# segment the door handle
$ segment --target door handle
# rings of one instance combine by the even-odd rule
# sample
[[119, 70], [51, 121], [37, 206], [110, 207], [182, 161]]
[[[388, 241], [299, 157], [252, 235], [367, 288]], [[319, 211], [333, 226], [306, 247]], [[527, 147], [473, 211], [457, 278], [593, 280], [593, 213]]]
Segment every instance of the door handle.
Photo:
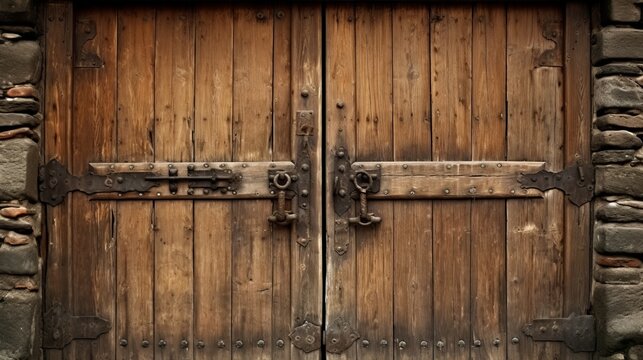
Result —
[[377, 174], [371, 174], [362, 170], [360, 170], [349, 176], [352, 177], [353, 183], [359, 194], [359, 215], [355, 217], [350, 217], [348, 221], [350, 224], [354, 224], [362, 226], [369, 226], [375, 223], [381, 222], [381, 218], [368, 210], [368, 204], [367, 193], [372, 187], [374, 182], [377, 177]]
[[269, 175], [269, 180], [277, 190], [277, 209], [268, 218], [269, 221], [278, 225], [287, 226], [297, 219], [297, 215], [291, 211], [286, 209], [286, 191], [292, 184], [292, 179], [291, 175], [284, 171], [280, 171], [275, 174]]

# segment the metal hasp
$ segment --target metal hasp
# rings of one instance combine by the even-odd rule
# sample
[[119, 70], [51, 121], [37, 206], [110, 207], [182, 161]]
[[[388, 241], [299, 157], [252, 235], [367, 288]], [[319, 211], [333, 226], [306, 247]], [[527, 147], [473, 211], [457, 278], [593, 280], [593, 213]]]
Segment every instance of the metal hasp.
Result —
[[74, 339], [96, 339], [101, 335], [107, 333], [111, 328], [111, 324], [108, 320], [95, 316], [71, 316], [68, 312], [61, 304], [55, 304], [43, 315], [43, 338], [42, 345], [44, 348], [57, 349], [62, 349]]
[[340, 317], [339, 317], [330, 324], [327, 331], [326, 351], [330, 353], [339, 354], [349, 348], [360, 336], [358, 332], [351, 326], [349, 322]]
[[520, 174], [518, 181], [523, 189], [530, 188], [535, 188], [541, 191], [545, 191], [551, 189], [557, 189], [562, 190], [573, 204], [580, 206], [592, 200], [594, 189], [594, 167], [590, 164], [582, 164], [579, 160], [576, 164], [567, 167], [559, 172], [553, 172], [542, 170], [536, 173], [526, 174]]
[[297, 348], [307, 353], [320, 349], [322, 341], [321, 336], [321, 326], [305, 321], [302, 325], [295, 327], [289, 335], [293, 345]]
[[355, 200], [359, 200], [360, 204], [359, 211], [359, 215], [348, 219], [349, 224], [355, 224], [366, 226], [380, 222], [381, 218], [368, 211], [367, 195], [380, 192], [381, 169], [371, 170], [353, 169], [348, 154], [344, 147], [338, 147], [335, 151], [334, 178], [334, 207], [335, 213], [339, 216], [344, 215], [351, 207]]
[[523, 333], [528, 336], [532, 337], [534, 341], [547, 341], [564, 342], [566, 346], [575, 352], [590, 352], [595, 351], [596, 344], [595, 323], [595, 318], [591, 315], [579, 315], [572, 314], [567, 318], [535, 319], [523, 328]]

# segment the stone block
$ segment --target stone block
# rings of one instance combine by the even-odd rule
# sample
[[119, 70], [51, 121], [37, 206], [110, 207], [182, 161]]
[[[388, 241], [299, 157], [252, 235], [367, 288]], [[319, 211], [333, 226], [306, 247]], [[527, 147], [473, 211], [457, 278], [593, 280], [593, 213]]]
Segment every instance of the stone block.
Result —
[[637, 137], [637, 135], [629, 131], [623, 130], [607, 130], [609, 131], [595, 132], [592, 137], [592, 142], [591, 146], [593, 151], [604, 149], [638, 149], [643, 145], [643, 141]]
[[607, 60], [643, 60], [643, 30], [628, 28], [606, 27], [595, 34], [592, 39], [592, 60], [594, 64], [598, 64]]
[[597, 255], [595, 258], [595, 263], [603, 267], [624, 268], [640, 268], [642, 264], [641, 260], [637, 258], [624, 256], [612, 256]]
[[595, 124], [599, 129], [604, 130], [624, 129], [629, 130], [638, 130], [643, 129], [643, 115], [613, 114], [608, 114], [599, 117], [595, 120]]
[[40, 286], [40, 277], [38, 274], [31, 276], [5, 275], [0, 275], [0, 290], [9, 290], [18, 289], [32, 291], [37, 291]]
[[636, 23], [641, 21], [641, 10], [639, 0], [603, 0], [603, 11], [601, 12], [603, 23]]
[[611, 202], [596, 208], [596, 218], [603, 221], [608, 222], [643, 222], [643, 209], [628, 206], [624, 206], [613, 202]]
[[594, 278], [597, 282], [605, 284], [628, 284], [630, 285], [639, 284], [641, 279], [641, 270], [636, 268], [611, 268], [596, 266], [594, 269]]
[[33, 128], [41, 124], [42, 118], [40, 114], [35, 115], [15, 113], [0, 113], [0, 131], [9, 128], [28, 127]]
[[635, 197], [643, 197], [643, 167], [639, 166], [627, 166], [610, 165], [606, 166], [597, 166], [595, 170], [595, 185], [597, 194], [620, 194], [629, 195]]
[[630, 360], [643, 360], [643, 345], [636, 345], [631, 347], [630, 347], [627, 352], [627, 359]]
[[[611, 76], [598, 79], [594, 82], [594, 98], [595, 108], [597, 112], [608, 109], [635, 109], [643, 112], [643, 88], [635, 81], [637, 79], [619, 76]], [[643, 36], [640, 40], [643, 41]]]
[[643, 331], [641, 331], [643, 322], [643, 285], [623, 285], [595, 284], [593, 295], [593, 309], [596, 316], [597, 330], [597, 348], [600, 354], [608, 355], [625, 350], [632, 345], [643, 343]]
[[39, 112], [40, 106], [39, 102], [33, 99], [29, 98], [18, 98], [10, 98], [0, 99], [0, 112], [7, 113], [22, 113], [35, 114]]
[[635, 63], [627, 62], [621, 63], [611, 63], [598, 67], [595, 74], [597, 78], [614, 75], [638, 76], [643, 74], [643, 69], [641, 65]]
[[0, 141], [0, 176], [0, 200], [25, 199], [36, 201], [38, 197], [37, 186], [39, 159], [39, 151], [38, 147], [32, 140], [24, 138], [18, 138], [4, 141]]
[[42, 54], [38, 42], [34, 41], [20, 41], [18, 42], [7, 42], [0, 45], [0, 84], [11, 84], [36, 83], [40, 79], [42, 59]]
[[29, 359], [33, 358], [34, 352], [39, 350], [34, 349], [34, 342], [40, 325], [40, 303], [41, 301], [39, 292], [32, 292], [21, 290], [0, 293], [0, 332], [0, 359]]
[[635, 159], [635, 150], [605, 150], [592, 153], [592, 163], [596, 165], [614, 164], [630, 162]]
[[601, 224], [595, 227], [594, 236], [594, 247], [597, 252], [604, 253], [616, 253], [643, 254], [643, 224], [639, 223], [630, 223], [620, 224], [608, 223], [606, 224]]
[[35, 275], [38, 271], [38, 254], [37, 245], [33, 242], [29, 244], [20, 246], [13, 246], [5, 244], [0, 244], [0, 273], [4, 274], [21, 275]]

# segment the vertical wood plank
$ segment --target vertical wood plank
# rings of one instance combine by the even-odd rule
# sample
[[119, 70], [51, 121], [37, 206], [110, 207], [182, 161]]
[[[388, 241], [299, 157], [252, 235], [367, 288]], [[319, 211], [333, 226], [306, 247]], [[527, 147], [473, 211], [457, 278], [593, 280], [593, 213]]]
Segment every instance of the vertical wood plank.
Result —
[[[195, 349], [195, 359], [229, 359], [231, 355], [232, 282], [231, 225], [231, 201], [194, 201], [194, 342], [202, 341], [205, 347]], [[231, 6], [197, 4], [195, 17], [196, 27], [195, 104], [195, 161], [230, 161], [232, 157], [232, 120], [233, 12]], [[218, 347], [221, 340], [226, 346]]]
[[[325, 150], [326, 158], [326, 179], [334, 178], [333, 166], [336, 146], [344, 146], [350, 159], [355, 160], [355, 107], [355, 10], [353, 4], [332, 4], [327, 7], [326, 16], [326, 112], [327, 146]], [[328, 220], [325, 225], [328, 236], [326, 244], [327, 265], [326, 278], [326, 326], [340, 317], [356, 328], [357, 324], [356, 309], [356, 248], [354, 228], [343, 222], [354, 213], [354, 207], [350, 209], [346, 215], [340, 216], [335, 213], [333, 205], [334, 183], [326, 180], [326, 212]], [[356, 359], [359, 341], [341, 354], [325, 354], [328, 359]], [[347, 244], [341, 256], [336, 250], [336, 246]]]
[[[272, 341], [271, 337], [272, 259], [271, 233], [267, 217], [271, 211], [271, 201], [252, 200], [232, 203], [232, 235], [233, 239], [232, 250], [233, 287], [232, 300], [232, 342], [242, 341], [243, 345], [233, 349], [233, 359], [270, 359]], [[233, 100], [233, 161], [258, 161], [271, 159], [272, 103], [273, 14], [271, 9], [263, 7], [239, 7], [234, 9]], [[266, 342], [264, 347], [256, 346], [259, 340]]]
[[[506, 353], [506, 244], [505, 240], [506, 202], [502, 200], [477, 200], [472, 202], [471, 229], [471, 318], [472, 341], [480, 340], [480, 345], [471, 348], [471, 359], [505, 359]], [[473, 9], [472, 58], [473, 91], [472, 100], [472, 160], [504, 160], [506, 153], [506, 116], [505, 112], [506, 88], [506, 11], [504, 5], [494, 4], [477, 4]], [[501, 341], [498, 347], [493, 344], [497, 338]]]
[[[472, 8], [467, 5], [447, 7], [436, 7], [431, 9], [432, 33], [431, 65], [432, 77], [431, 89], [432, 113], [433, 159], [437, 161], [450, 160], [471, 160], [471, 62]], [[436, 347], [435, 359], [468, 359], [470, 355], [470, 241], [471, 201], [448, 202], [444, 201], [435, 201], [433, 207], [434, 298], [434, 342], [442, 341], [443, 347]]]
[[[72, 130], [73, 157], [72, 166], [72, 173], [77, 175], [86, 172], [89, 161], [102, 161], [107, 162], [115, 160], [116, 80], [116, 11], [112, 9], [78, 9], [77, 19], [90, 19], [96, 23], [96, 37], [85, 44], [84, 50], [95, 53], [105, 62], [102, 68], [74, 68], [74, 117], [86, 121], [75, 121]], [[89, 315], [96, 314], [107, 319], [115, 319], [115, 236], [113, 227], [115, 206], [113, 202], [90, 202], [84, 194], [74, 193], [73, 197], [72, 220], [72, 266], [73, 270], [71, 288], [73, 299], [72, 313], [79, 315]], [[115, 358], [115, 332], [111, 331], [95, 340], [72, 343], [70, 357], [80, 359], [101, 358], [106, 359]]]
[[[46, 19], [45, 28], [45, 90], [46, 94], [44, 108], [44, 140], [45, 162], [55, 158], [68, 167], [71, 162], [70, 136], [72, 113], [72, 60], [73, 38], [73, 7], [70, 1], [59, 3], [48, 3], [45, 8]], [[71, 259], [70, 220], [71, 202], [69, 199], [57, 207], [47, 207], [47, 217], [46, 221], [47, 239], [46, 269], [44, 282], [45, 290], [44, 308], [45, 310], [57, 303], [69, 309], [70, 301], [71, 276], [70, 271]], [[44, 352], [48, 359], [63, 359], [63, 350], [48, 350]]]
[[[565, 166], [580, 159], [583, 163], [589, 163], [591, 159], [589, 134], [591, 134], [590, 41], [590, 15], [588, 5], [582, 2], [566, 3], [565, 18], [565, 61], [564, 65], [565, 137]], [[589, 308], [591, 277], [591, 232], [590, 227], [591, 207], [589, 203], [578, 207], [565, 200], [564, 287], [564, 317], [572, 313], [585, 314]], [[564, 347], [563, 352], [565, 359], [589, 359], [591, 355], [584, 353], [575, 353]]]
[[[562, 34], [561, 11], [559, 7], [540, 5], [536, 7], [512, 7], [508, 9], [507, 49], [508, 160], [538, 160], [545, 161], [549, 170], [559, 171], [563, 165], [564, 118], [563, 113], [563, 78], [560, 64], [549, 64], [555, 66], [539, 66], [539, 60], [542, 53], [556, 47], [553, 42], [543, 37], [543, 25], [548, 22], [558, 34]], [[512, 359], [527, 355], [536, 358], [560, 358], [561, 344], [534, 342], [522, 334], [521, 328], [533, 318], [560, 317], [563, 308], [562, 283], [564, 271], [563, 237], [564, 233], [563, 214], [564, 208], [562, 192], [557, 191], [546, 192], [544, 199], [507, 201], [507, 297], [508, 339], [517, 338], [520, 343], [509, 343], [507, 358]]]
[[[356, 136], [357, 140], [356, 158], [365, 161], [387, 160], [393, 158], [392, 79], [392, 13], [390, 7], [375, 5], [365, 5], [356, 7]], [[376, 203], [371, 201], [368, 208], [382, 218], [382, 222], [374, 226], [356, 229], [357, 265], [357, 306], [358, 330], [363, 339], [369, 340], [372, 345], [367, 347], [358, 347], [358, 355], [360, 359], [380, 359], [393, 357], [393, 231], [393, 204], [389, 202]], [[383, 341], [387, 342], [386, 346], [379, 344]]]
[[[307, 198], [301, 197], [292, 206], [303, 207], [302, 202], [306, 202], [310, 209], [308, 234], [297, 233], [297, 236], [307, 236], [310, 242], [304, 247], [295, 241], [291, 241], [292, 262], [291, 266], [292, 308], [291, 317], [293, 327], [307, 321], [321, 326], [323, 293], [322, 278], [322, 157], [322, 129], [321, 125], [322, 75], [321, 63], [322, 47], [322, 9], [320, 4], [297, 4], [292, 7], [291, 57], [292, 65], [292, 118], [295, 119], [296, 110], [312, 110], [314, 114], [313, 135], [306, 137], [310, 160], [310, 193]], [[321, 354], [317, 351], [306, 353], [292, 347], [291, 358], [296, 359], [318, 359]], [[295, 154], [296, 162], [301, 159]], [[297, 139], [295, 143], [304, 141]], [[293, 131], [293, 137], [297, 137]]]
[[[116, 355], [117, 359], [152, 359], [154, 355], [154, 346], [145, 348], [140, 345], [142, 341], [153, 341], [153, 309], [154, 249], [152, 226], [152, 203], [148, 201], [118, 202], [116, 210], [116, 278], [117, 285], [116, 308], [116, 339], [126, 339], [130, 345], [126, 347], [116, 346]], [[117, 161], [122, 162], [153, 161], [153, 147], [154, 83], [155, 9], [146, 8], [128, 8], [118, 9], [117, 72], [118, 79], [117, 92]]]
[[[433, 359], [433, 346], [421, 346], [423, 341], [428, 342], [432, 339], [433, 323], [432, 305], [433, 301], [432, 274], [432, 201], [395, 201], [393, 205], [394, 211], [394, 221], [393, 246], [394, 262], [393, 277], [395, 358], [400, 359]], [[393, 39], [393, 112], [394, 136], [394, 161], [418, 161], [431, 159], [430, 111], [430, 63], [429, 8], [419, 4], [394, 6], [392, 23]]]
[[[157, 201], [155, 205], [154, 223], [155, 237], [155, 301], [154, 305], [155, 321], [155, 347], [161, 339], [167, 342], [167, 346], [157, 348], [155, 357], [163, 359], [187, 359], [192, 357], [193, 338], [193, 204], [189, 201], [177, 201], [169, 202]], [[156, 161], [191, 161], [193, 157], [194, 79], [195, 36], [193, 11], [189, 8], [164, 7], [157, 10], [156, 25], [155, 88], [155, 123], [154, 144]], [[182, 340], [187, 340], [190, 344], [184, 349], [180, 344]]]
[[[279, 160], [290, 161], [294, 159], [291, 153], [292, 140], [291, 123], [291, 26], [292, 18], [290, 4], [283, 2], [275, 7], [274, 16], [273, 39], [274, 37], [273, 56], [273, 160]], [[272, 251], [273, 255], [272, 268], [273, 277], [272, 282], [272, 323], [273, 345], [280, 340], [285, 342], [291, 330], [291, 252], [292, 240], [291, 235], [293, 227], [272, 225]], [[290, 359], [289, 347], [272, 346], [272, 359]], [[273, 209], [276, 209], [276, 203], [273, 203]]]

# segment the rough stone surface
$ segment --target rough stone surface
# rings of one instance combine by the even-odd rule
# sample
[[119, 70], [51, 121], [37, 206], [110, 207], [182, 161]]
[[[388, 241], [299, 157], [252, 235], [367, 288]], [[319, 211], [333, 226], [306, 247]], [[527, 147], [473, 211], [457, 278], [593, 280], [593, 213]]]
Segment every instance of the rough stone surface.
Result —
[[9, 275], [0, 275], [0, 290], [8, 290], [19, 289], [31, 291], [37, 291], [40, 287], [40, 281], [38, 275], [29, 276]]
[[24, 97], [39, 98], [39, 93], [35, 87], [31, 85], [19, 85], [6, 90], [6, 97]]
[[637, 149], [641, 147], [643, 143], [634, 133], [624, 130], [611, 130], [609, 131], [595, 132], [592, 138], [592, 150], [609, 149]]
[[0, 141], [0, 176], [0, 200], [22, 199], [37, 200], [37, 182], [39, 159], [39, 151], [38, 147], [32, 140], [23, 138]]
[[641, 279], [641, 270], [636, 268], [612, 268], [606, 267], [596, 266], [594, 270], [594, 278], [597, 282], [605, 284], [628, 284], [630, 285], [639, 284]]
[[594, 165], [599, 165], [630, 162], [635, 159], [635, 150], [607, 150], [596, 152], [592, 154], [592, 161]]
[[16, 98], [10, 98], [0, 99], [0, 112], [9, 113], [22, 113], [35, 114], [39, 112], [40, 106], [39, 102], [33, 99], [29, 98], [22, 98], [18, 97]]
[[604, 21], [620, 23], [636, 23], [641, 21], [641, 9], [638, 0], [608, 0], [603, 2], [603, 9], [602, 16]]
[[8, 128], [24, 127], [28, 127], [32, 128], [38, 126], [42, 120], [42, 116], [38, 114], [36, 115], [25, 114], [15, 113], [0, 113], [0, 130]]
[[36, 83], [40, 79], [42, 55], [40, 48], [36, 41], [21, 41], [17, 42], [7, 42], [0, 45], [0, 83], [9, 84]]
[[632, 63], [609, 63], [598, 68], [595, 75], [598, 78], [606, 76], [619, 75], [633, 76], [637, 76], [643, 74], [643, 66], [638, 64]]
[[39, 325], [40, 299], [40, 294], [36, 292], [31, 292], [23, 290], [15, 290], [13, 291], [0, 291], [0, 330], [0, 359], [29, 359], [34, 358], [33, 347]]
[[594, 235], [594, 246], [597, 251], [603, 253], [620, 253], [639, 254], [643, 253], [643, 224], [638, 223], [620, 224], [611, 224], [601, 224], [595, 228]]
[[13, 230], [20, 233], [27, 234], [32, 233], [32, 224], [24, 219], [11, 219], [0, 216], [0, 230]]
[[628, 28], [606, 27], [600, 30], [593, 39], [592, 52], [592, 60], [594, 64], [598, 64], [607, 60], [620, 60], [624, 59], [639, 60], [643, 60], [643, 30]]
[[10, 218], [16, 218], [24, 216], [28, 214], [29, 212], [27, 208], [22, 206], [8, 206], [10, 207], [5, 207], [0, 209], [0, 216], [2, 216]]
[[625, 129], [638, 130], [643, 128], [643, 115], [611, 114], [598, 117], [595, 121], [597, 127], [602, 130]]
[[627, 355], [627, 359], [630, 360], [643, 360], [643, 346], [639, 345], [635, 346], [633, 346], [628, 349]]
[[595, 312], [601, 314], [597, 318], [597, 347], [600, 353], [604, 355], [608, 355], [625, 350], [630, 346], [643, 343], [643, 331], [641, 331], [641, 324], [643, 324], [643, 285], [620, 285], [596, 284], [594, 289], [593, 300], [593, 307]]
[[607, 166], [597, 166], [595, 170], [596, 178], [596, 193], [601, 194], [623, 194], [636, 197], [643, 196], [643, 166], [627, 166], [609, 165]]
[[640, 268], [642, 264], [641, 260], [633, 257], [619, 256], [611, 256], [597, 255], [595, 258], [595, 264], [605, 267], [613, 267], [622, 268], [624, 267], [629, 268]]
[[[607, 109], [621, 108], [643, 110], [643, 88], [632, 78], [620, 76], [610, 76], [597, 79], [594, 84], [594, 99], [596, 110], [600, 111]], [[640, 39], [643, 41], [643, 37]]]
[[5, 245], [6, 244], [14, 246], [23, 245], [29, 244], [32, 240], [33, 239], [29, 236], [24, 234], [20, 234], [12, 231], [9, 231], [4, 237], [3, 241]]
[[4, 274], [21, 275], [35, 275], [38, 271], [38, 253], [37, 246], [33, 241], [32, 243], [20, 246], [12, 246], [5, 244], [0, 244], [0, 273]]
[[618, 222], [643, 222], [643, 209], [639, 209], [627, 206], [620, 205], [616, 203], [612, 202], [599, 207], [596, 210], [596, 215], [597, 219], [605, 221]]

